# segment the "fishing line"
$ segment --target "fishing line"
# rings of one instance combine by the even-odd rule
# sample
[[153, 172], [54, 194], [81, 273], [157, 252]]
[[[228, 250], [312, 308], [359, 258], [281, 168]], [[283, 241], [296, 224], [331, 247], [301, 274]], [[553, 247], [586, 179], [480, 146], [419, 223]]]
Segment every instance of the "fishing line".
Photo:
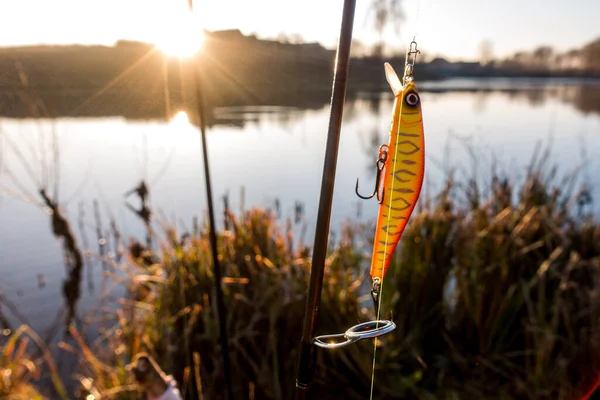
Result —
[[415, 30], [413, 38], [413, 40], [415, 39], [418, 33], [419, 19], [419, 15], [420, 11], [421, 1], [419, 0], [417, 4], [417, 8], [415, 24]]
[[[380, 291], [378, 297], [377, 315], [376, 320], [379, 321], [381, 312], [381, 304], [383, 296], [384, 284], [384, 278], [385, 274], [384, 272], [385, 264], [389, 257], [387, 250], [389, 235], [389, 229], [386, 228], [384, 250], [384, 256], [382, 262], [382, 270], [380, 286]], [[397, 152], [397, 147], [400, 139], [399, 135], [402, 119], [402, 110], [404, 103], [403, 99], [404, 91], [396, 101], [401, 101], [398, 117], [398, 126], [396, 132], [396, 139], [394, 145], [394, 152]], [[370, 399], [373, 400], [374, 383], [376, 356], [377, 342], [378, 338], [374, 338], [374, 346], [372, 370], [370, 395]], [[390, 198], [388, 205], [386, 224], [389, 226], [391, 215], [392, 200]], [[393, 156], [392, 173], [396, 170], [397, 157]], [[393, 179], [389, 194], [391, 195], [394, 191], [395, 179]], [[387, 189], [384, 186], [384, 196]], [[386, 174], [389, 173], [386, 167]], [[378, 322], [377, 323], [376, 327], [378, 327]]]
[[[378, 328], [381, 312], [381, 306], [384, 288], [385, 266], [386, 261], [392, 257], [386, 252], [389, 239], [389, 229], [386, 229], [385, 235], [384, 256], [382, 262], [382, 271], [380, 279], [380, 287], [378, 297], [377, 315], [376, 320], [377, 321], [376, 328]], [[402, 124], [402, 114], [404, 102], [404, 89], [399, 97], [395, 100], [401, 102], [398, 115], [398, 125], [395, 133], [396, 139], [394, 145], [394, 151], [392, 163], [392, 174], [396, 169], [398, 145], [400, 137], [400, 133]], [[377, 344], [378, 338], [374, 338], [374, 344], [372, 370], [370, 393], [370, 400], [373, 400]], [[406, 84], [405, 78], [406, 74], [406, 66], [409, 60], [409, 53], [412, 49], [412, 44], [410, 44], [409, 49], [406, 54], [405, 63], [402, 79], [403, 88]], [[391, 219], [392, 198], [388, 199], [388, 207], [386, 221], [388, 227]], [[419, 0], [417, 6], [415, 33], [412, 40], [416, 41], [418, 23], [418, 19], [420, 8], [420, 0]], [[390, 197], [394, 191], [394, 188], [396, 179], [392, 179], [392, 183], [389, 193]], [[387, 190], [384, 186], [384, 197]], [[391, 173], [386, 169], [385, 174]], [[398, 271], [396, 270], [394, 276], [397, 276]], [[412, 63], [416, 63], [416, 57]], [[396, 118], [394, 114], [392, 118]], [[400, 236], [399, 241], [402, 240]]]

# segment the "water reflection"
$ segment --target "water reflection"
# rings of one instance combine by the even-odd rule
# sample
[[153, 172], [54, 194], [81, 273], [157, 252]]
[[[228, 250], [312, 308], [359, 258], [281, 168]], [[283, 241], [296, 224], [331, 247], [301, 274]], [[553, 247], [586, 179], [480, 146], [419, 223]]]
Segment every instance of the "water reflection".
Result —
[[531, 79], [515, 79], [511, 80], [495, 78], [496, 79], [474, 80], [457, 79], [438, 83], [422, 83], [419, 87], [420, 92], [452, 95], [458, 92], [471, 94], [475, 100], [474, 112], [478, 113], [484, 111], [486, 100], [495, 95], [502, 94], [514, 101], [521, 101], [525, 99], [531, 107], [541, 106], [554, 99], [558, 99], [570, 105], [586, 114], [590, 113], [600, 115], [600, 80], [590, 80], [582, 81], [563, 79], [550, 80], [542, 79], [537, 80]]
[[598, 88], [578, 87], [574, 90], [575, 94], [570, 97], [564, 96], [563, 102], [574, 104], [577, 109], [585, 114], [600, 114], [600, 91]]
[[150, 223], [152, 218], [152, 213], [150, 209], [148, 201], [149, 197], [149, 190], [144, 181], [142, 180], [138, 186], [127, 193], [126, 192], [126, 197], [136, 194], [139, 198], [141, 204], [139, 209], [134, 208], [129, 202], [124, 203], [128, 208], [130, 210], [143, 221], [145, 227], [147, 232], [146, 237], [146, 244], [148, 247], [152, 247], [152, 228]]
[[[536, 106], [551, 98], [559, 98], [585, 113], [600, 114], [600, 81], [595, 79], [498, 78], [476, 79], [457, 78], [440, 81], [428, 81], [419, 83], [419, 92], [424, 93], [448, 94], [467, 93], [481, 101], [490, 95], [502, 93], [515, 100], [525, 97], [531, 105]], [[298, 97], [296, 106], [291, 106], [288, 98], [285, 103], [259, 106], [248, 105], [242, 106], [222, 106], [210, 109], [207, 115], [207, 126], [224, 125], [243, 127], [246, 123], [262, 121], [276, 123], [288, 127], [298, 121], [304, 110], [317, 110], [327, 106], [328, 97], [316, 96], [312, 98]], [[86, 108], [85, 112], [77, 117], [111, 117], [120, 116], [130, 120], [165, 120], [165, 106], [158, 106], [159, 98], [151, 108], [146, 97], [136, 102], [136, 96], [147, 96], [143, 93], [132, 93], [125, 96], [110, 96], [102, 101], [101, 106]], [[0, 91], [0, 116], [11, 118], [28, 118], [32, 117], [30, 101], [23, 100], [17, 93]], [[49, 92], [39, 94], [41, 103], [53, 105], [52, 116], [56, 118], [71, 117], [70, 111], [77, 107], [78, 98], [70, 98], [71, 94]], [[379, 113], [381, 104], [379, 94], [367, 93], [352, 90], [348, 92], [347, 114], [354, 115], [355, 107], [364, 107], [362, 103], [353, 101], [357, 99], [366, 99], [368, 109], [374, 113]], [[178, 110], [172, 111], [171, 118], [179, 112], [185, 113], [194, 125], [198, 124], [194, 105], [181, 103]], [[391, 98], [391, 91], [383, 93]], [[481, 107], [483, 103], [477, 103], [477, 107]]]
[[[78, 204], [78, 224], [80, 236], [81, 236], [84, 249], [90, 249], [89, 243], [85, 229], [85, 211], [84, 202], [80, 201]], [[94, 280], [92, 275], [91, 262], [91, 256], [88, 252], [84, 258], [84, 265], [86, 268], [87, 274], [86, 278], [88, 287], [88, 292], [90, 295], [94, 293], [95, 289]]]
[[52, 232], [56, 238], [62, 239], [64, 254], [64, 261], [67, 272], [67, 277], [62, 286], [68, 312], [66, 317], [65, 326], [68, 326], [72, 322], [75, 312], [75, 308], [81, 294], [80, 292], [81, 274], [83, 266], [83, 260], [82, 253], [78, 245], [69, 223], [63, 214], [56, 200], [50, 198], [43, 187], [40, 191], [40, 195], [49, 211], [51, 220]]
[[[55, 322], [42, 317], [53, 313], [35, 310], [39, 304], [57, 307], [56, 295], [62, 296], [66, 310], [65, 323], [74, 319], [77, 312], [94, 305], [105, 290], [95, 290], [94, 282], [113, 266], [109, 260], [120, 260], [125, 242], [142, 255], [144, 247], [152, 247], [154, 222], [151, 211], [173, 213], [179, 221], [193, 221], [196, 232], [205, 208], [205, 197], [199, 133], [192, 118], [181, 112], [170, 121], [126, 121], [122, 119], [0, 120], [4, 144], [0, 180], [5, 197], [0, 209], [0, 273], [6, 285], [24, 291], [22, 306], [34, 322], [47, 325]], [[567, 171], [578, 166], [581, 160], [576, 128], [584, 132], [592, 170], [597, 167], [597, 156], [600, 152], [600, 89], [593, 87], [533, 85], [525, 91], [501, 82], [478, 89], [456, 81], [456, 88], [421, 85], [427, 151], [425, 193], [432, 193], [451, 168], [462, 165], [463, 176], [483, 175], [493, 167], [495, 157], [518, 175], [530, 158], [537, 141], [546, 139], [550, 117], [560, 108], [560, 116], [553, 122], [558, 160]], [[270, 208], [300, 241], [300, 247], [311, 242], [316, 218], [329, 112], [327, 103], [318, 108], [266, 107], [219, 108], [214, 111], [214, 126], [207, 132], [215, 197], [221, 199], [215, 211], [219, 213], [218, 229], [228, 229], [228, 213], [259, 205]], [[367, 192], [374, 181], [379, 146], [387, 142], [394, 96], [387, 93], [363, 93], [347, 102], [340, 145], [331, 226], [335, 232], [346, 217], [371, 220], [377, 212], [377, 202], [361, 202], [354, 193], [357, 177]], [[45, 287], [34, 292], [27, 283], [41, 273], [47, 278]], [[473, 193], [494, 183], [466, 180]], [[599, 177], [590, 174], [592, 197], [598, 196]], [[87, 295], [80, 290], [84, 267], [87, 271]], [[47, 223], [50, 215], [51, 235], [39, 228]], [[0, 325], [12, 321], [0, 310]], [[60, 257], [55, 251], [53, 238], [60, 240]], [[52, 211], [39, 218], [35, 207]], [[78, 224], [77, 238], [70, 222]]]
[[473, 110], [476, 115], [480, 115], [486, 111], [487, 99], [490, 97], [484, 92], [477, 92], [474, 96], [474, 103]]
[[[81, 277], [83, 266], [83, 257], [68, 220], [58, 202], [61, 166], [61, 157], [60, 146], [56, 132], [52, 129], [46, 137], [40, 132], [36, 135], [37, 142], [28, 142], [17, 144], [15, 138], [4, 136], [9, 151], [3, 154], [3, 172], [10, 180], [13, 185], [13, 190], [9, 190], [10, 194], [31, 203], [44, 210], [50, 219], [51, 233], [62, 242], [63, 262], [66, 269], [66, 277], [62, 285], [62, 293], [65, 300], [67, 311], [65, 325], [71, 324], [73, 319], [78, 301], [81, 295], [80, 289]], [[37, 273], [38, 289], [43, 289], [46, 285], [46, 279], [44, 273]], [[27, 186], [26, 179], [34, 184], [33, 190]], [[9, 234], [14, 227], [9, 226], [4, 234]], [[27, 245], [36, 248], [37, 244], [33, 241]], [[9, 161], [16, 161], [12, 165]]]

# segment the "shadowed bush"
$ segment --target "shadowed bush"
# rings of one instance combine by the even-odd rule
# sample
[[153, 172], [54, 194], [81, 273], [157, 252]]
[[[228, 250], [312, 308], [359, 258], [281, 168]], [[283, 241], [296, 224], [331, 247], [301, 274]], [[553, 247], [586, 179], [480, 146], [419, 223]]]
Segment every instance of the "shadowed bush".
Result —
[[[553, 187], [553, 176], [539, 170], [528, 174], [517, 194], [507, 180], [495, 175], [489, 195], [479, 194], [474, 181], [466, 188], [467, 202], [454, 192], [461, 187], [449, 178], [445, 189], [434, 199], [423, 199], [423, 209], [411, 220], [384, 285], [384, 303], [399, 328], [381, 341], [377, 355], [376, 392], [379, 397], [443, 398], [447, 397], [524, 398], [572, 398], [593, 383], [598, 365], [598, 273], [600, 258], [600, 227], [590, 218], [575, 218], [572, 208], [578, 198]], [[231, 231], [219, 237], [220, 252], [225, 270], [225, 290], [232, 361], [238, 390], [262, 398], [288, 398], [292, 394], [310, 260], [306, 251], [293, 251], [291, 232], [282, 232], [270, 211], [254, 209], [239, 218], [230, 215]], [[159, 265], [167, 280], [150, 293], [157, 311], [143, 321], [150, 326], [152, 350], [182, 383], [193, 374], [184, 369], [192, 365], [191, 353], [199, 353], [203, 392], [211, 399], [224, 388], [217, 329], [212, 304], [212, 270], [207, 236], [202, 233], [181, 238], [171, 229], [168, 242], [163, 247]], [[328, 257], [319, 326], [319, 333], [341, 332], [353, 324], [373, 319], [369, 302], [363, 310], [365, 270], [369, 256], [358, 243], [369, 239], [370, 227], [349, 224]], [[334, 352], [319, 351], [318, 381], [328, 393], [337, 393], [344, 398], [362, 398], [369, 393], [374, 343], [365, 341]]]
[[[563, 182], [553, 186], [555, 171], [544, 174], [541, 166], [529, 169], [518, 194], [508, 180], [494, 175], [489, 196], [481, 196], [475, 182], [471, 180], [465, 192], [468, 201], [459, 201], [450, 193], [458, 186], [449, 178], [446, 188], [434, 202], [427, 202], [426, 209], [415, 217], [407, 229], [393, 270], [397, 271], [394, 277], [387, 280], [387, 291], [394, 291], [394, 298], [387, 297], [398, 327], [388, 345], [394, 350], [382, 355], [385, 362], [381, 368], [390, 381], [377, 380], [380, 385], [388, 384], [396, 394], [405, 389], [418, 397], [425, 397], [423, 391], [434, 393], [436, 398], [452, 395], [456, 398], [484, 398], [571, 399], [579, 396], [598, 379], [600, 355], [598, 280], [600, 276], [600, 228], [590, 216], [577, 218], [572, 208], [579, 203], [582, 193], [573, 195], [560, 189], [569, 187]], [[412, 374], [420, 379], [411, 387], [395, 386], [393, 376]]]

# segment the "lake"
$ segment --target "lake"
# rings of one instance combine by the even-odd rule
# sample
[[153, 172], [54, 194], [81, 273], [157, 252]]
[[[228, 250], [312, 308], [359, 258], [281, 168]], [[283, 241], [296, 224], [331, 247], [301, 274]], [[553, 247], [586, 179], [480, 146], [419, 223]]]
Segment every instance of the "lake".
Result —
[[[54, 234], [48, 209], [42, 206], [38, 189], [45, 186], [51, 199], [58, 202], [80, 247], [96, 254], [100, 248], [110, 257], [118, 257], [110, 222], [113, 217], [121, 235], [120, 247], [126, 248], [132, 236], [144, 241], [145, 227], [139, 217], [126, 206], [139, 207], [139, 200], [125, 195], [143, 180], [149, 185], [151, 205], [158, 218], [177, 225], [180, 231], [191, 230], [194, 216], [203, 217], [207, 207], [199, 130], [189, 124], [186, 115], [179, 113], [170, 121], [132, 121], [121, 118], [99, 119], [62, 119], [54, 120], [0, 119], [0, 323], [11, 326], [25, 321], [45, 337], [60, 338], [67, 304], [62, 287], [67, 277], [62, 242]], [[522, 176], [537, 144], [551, 142], [552, 159], [565, 174], [585, 164], [580, 175], [591, 183], [594, 199], [600, 195], [600, 81], [507, 79], [474, 80], [457, 79], [420, 83], [426, 139], [426, 174], [423, 192], [435, 194], [450, 166], [463, 166], [468, 176], [474, 165], [464, 143], [470, 144], [477, 158], [475, 173], [482, 179], [488, 179], [494, 157], [500, 169], [515, 177]], [[274, 208], [276, 199], [279, 203], [283, 227], [287, 218], [294, 218], [296, 205], [303, 208], [302, 221], [293, 228], [298, 235], [306, 223], [306, 242], [312, 246], [325, 150], [329, 105], [317, 110], [276, 107], [241, 107], [214, 110], [217, 122], [208, 133], [209, 157], [218, 224], [223, 210], [223, 196], [228, 193], [230, 207], [238, 214], [241, 207], [261, 206]], [[346, 103], [338, 160], [331, 226], [335, 231], [346, 218], [375, 219], [377, 200], [362, 201], [353, 193], [357, 177], [364, 193], [372, 191], [377, 148], [387, 141], [393, 99], [390, 93], [362, 93]], [[80, 298], [74, 310], [77, 321], [101, 301], [103, 264], [86, 258], [81, 277]], [[94, 202], [98, 202], [99, 224], [96, 220]], [[596, 214], [600, 208], [594, 203]]]

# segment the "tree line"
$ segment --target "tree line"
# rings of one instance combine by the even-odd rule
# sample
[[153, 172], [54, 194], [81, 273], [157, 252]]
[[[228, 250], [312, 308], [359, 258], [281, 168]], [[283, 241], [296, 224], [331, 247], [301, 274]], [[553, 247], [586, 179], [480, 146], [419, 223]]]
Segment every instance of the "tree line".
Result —
[[482, 41], [479, 47], [479, 61], [481, 64], [488, 65], [498, 68], [516, 68], [526, 70], [545, 70], [549, 71], [574, 70], [581, 70], [593, 72], [600, 72], [600, 36], [594, 40], [586, 44], [579, 48], [575, 48], [564, 52], [557, 52], [552, 46], [546, 45], [541, 45], [530, 51], [518, 51], [508, 57], [502, 59], [493, 57], [493, 43], [489, 40]]

